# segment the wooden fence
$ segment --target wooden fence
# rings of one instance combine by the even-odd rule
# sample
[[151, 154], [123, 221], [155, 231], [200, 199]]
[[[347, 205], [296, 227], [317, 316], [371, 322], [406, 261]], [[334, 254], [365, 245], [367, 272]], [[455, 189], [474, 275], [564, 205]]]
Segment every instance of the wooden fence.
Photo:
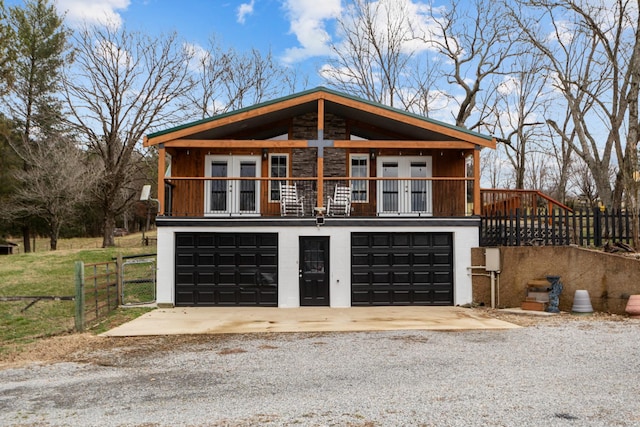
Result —
[[574, 244], [587, 247], [599, 247], [609, 244], [631, 244], [633, 239], [632, 230], [633, 221], [639, 222], [639, 218], [635, 218], [628, 212], [624, 210], [603, 210], [597, 208], [589, 210], [579, 210], [572, 212], [562, 209], [514, 210], [506, 213], [496, 212], [486, 213], [481, 217], [480, 240], [481, 246], [565, 245]]

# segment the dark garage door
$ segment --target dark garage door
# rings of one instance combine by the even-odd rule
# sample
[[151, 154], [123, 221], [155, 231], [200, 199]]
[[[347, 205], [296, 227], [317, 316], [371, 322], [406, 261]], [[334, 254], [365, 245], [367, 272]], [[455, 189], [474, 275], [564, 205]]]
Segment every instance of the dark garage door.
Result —
[[211, 306], [215, 305], [236, 306], [277, 306], [277, 293], [278, 235], [274, 233], [176, 233], [176, 248], [175, 295], [177, 306]]
[[453, 305], [453, 246], [451, 233], [379, 233], [352, 233], [351, 239], [352, 253], [352, 306], [375, 305]]

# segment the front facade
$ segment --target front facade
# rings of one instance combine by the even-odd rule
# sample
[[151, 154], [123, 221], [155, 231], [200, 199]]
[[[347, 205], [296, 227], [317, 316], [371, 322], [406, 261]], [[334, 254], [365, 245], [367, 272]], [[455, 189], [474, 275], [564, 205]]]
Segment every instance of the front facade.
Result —
[[336, 307], [380, 305], [457, 305], [471, 302], [471, 248], [478, 245], [480, 197], [479, 179], [479, 152], [483, 147], [496, 148], [492, 138], [329, 90], [319, 88], [147, 136], [145, 145], [159, 148], [159, 193], [157, 298], [159, 305], [192, 306], [225, 306], [244, 305], [290, 307], [321, 305]]

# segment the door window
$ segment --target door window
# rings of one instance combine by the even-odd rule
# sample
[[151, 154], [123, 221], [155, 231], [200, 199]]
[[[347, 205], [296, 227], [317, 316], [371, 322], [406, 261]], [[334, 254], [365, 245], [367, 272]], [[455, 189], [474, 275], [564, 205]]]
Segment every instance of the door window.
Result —
[[[260, 183], [256, 178], [260, 176], [260, 156], [206, 156], [205, 164], [206, 164], [205, 176], [219, 179], [205, 181], [205, 215], [254, 214], [259, 214], [259, 203]], [[250, 178], [248, 179], [236, 179], [238, 178]]]
[[[227, 203], [228, 181], [224, 180], [213, 180], [209, 182], [210, 190], [210, 211], [227, 211]], [[226, 161], [213, 161], [211, 164], [211, 177], [227, 178], [228, 174], [228, 165]]]
[[[350, 177], [369, 177], [369, 173], [368, 156], [365, 154], [352, 154], [350, 162]], [[352, 202], [356, 203], [360, 202], [365, 203], [368, 201], [368, 181], [364, 180], [351, 180], [351, 188]]]
[[[399, 212], [399, 180], [383, 180], [381, 184], [382, 199], [382, 212]], [[399, 178], [399, 166], [397, 161], [386, 161], [382, 163], [382, 177], [387, 178]]]
[[324, 272], [325, 268], [325, 263], [324, 242], [316, 240], [303, 240], [303, 272]]
[[[286, 178], [288, 175], [288, 155], [284, 154], [272, 154], [269, 158], [269, 169], [270, 177], [277, 177]], [[280, 201], [280, 184], [286, 184], [286, 181], [270, 181], [270, 201], [275, 202]]]
[[384, 215], [432, 215], [431, 200], [431, 181], [425, 179], [432, 176], [431, 171], [431, 156], [423, 157], [382, 157], [378, 159], [378, 176], [382, 178], [394, 178], [392, 179], [379, 179], [378, 184], [378, 213]]

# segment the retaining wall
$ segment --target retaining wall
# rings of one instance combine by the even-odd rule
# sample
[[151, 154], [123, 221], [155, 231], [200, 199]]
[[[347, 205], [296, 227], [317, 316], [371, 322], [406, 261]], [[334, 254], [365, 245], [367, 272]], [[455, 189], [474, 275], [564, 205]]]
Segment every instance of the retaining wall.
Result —
[[[543, 279], [548, 275], [559, 275], [564, 286], [560, 299], [560, 311], [571, 311], [575, 290], [588, 290], [593, 310], [623, 315], [629, 295], [640, 294], [640, 261], [634, 257], [629, 257], [576, 247], [542, 247], [533, 247], [500, 247], [501, 266], [502, 270], [498, 277], [499, 287], [496, 304], [498, 308], [519, 307], [526, 296], [526, 288], [529, 280]], [[490, 277], [474, 276], [472, 281], [473, 285], [473, 299], [475, 303], [482, 303], [487, 306], [491, 306]], [[484, 265], [484, 248], [472, 248], [472, 266]], [[473, 269], [474, 273], [486, 273], [481, 269]]]

